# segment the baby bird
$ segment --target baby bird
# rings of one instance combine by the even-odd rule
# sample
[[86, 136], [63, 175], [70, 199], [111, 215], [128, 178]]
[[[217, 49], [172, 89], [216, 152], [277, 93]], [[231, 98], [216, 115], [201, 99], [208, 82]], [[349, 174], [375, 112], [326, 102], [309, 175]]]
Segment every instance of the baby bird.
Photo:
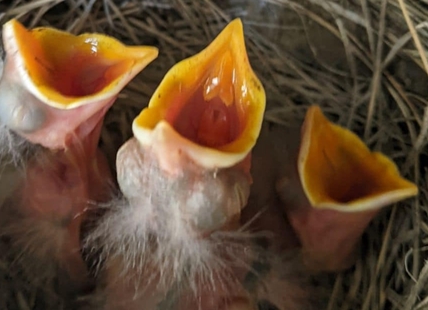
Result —
[[272, 128], [270, 136], [276, 146], [275, 151], [283, 157], [282, 164], [278, 166], [276, 186], [281, 202], [281, 208], [286, 215], [298, 238], [304, 263], [310, 272], [337, 272], [351, 267], [355, 262], [357, 246], [366, 227], [382, 208], [399, 201], [416, 195], [418, 191], [416, 185], [402, 178], [396, 165], [383, 154], [370, 151], [364, 143], [352, 132], [330, 122], [323, 114], [320, 106], [311, 106], [308, 110], [303, 124], [300, 130], [277, 126]]
[[263, 87], [250, 66], [245, 47], [242, 22], [238, 19], [231, 22], [206, 49], [174, 66], [166, 75], [152, 97], [148, 105], [133, 122], [134, 137], [123, 145], [117, 155], [118, 182], [124, 197], [107, 205], [108, 211], [96, 225], [85, 241], [85, 248], [94, 254], [101, 253], [96, 269], [102, 285], [97, 300], [100, 309], [163, 309], [206, 309], [257, 309], [257, 303], [244, 288], [243, 282], [257, 251], [250, 234], [240, 227], [240, 215], [248, 200], [252, 178], [250, 173], [251, 151], [259, 136], [265, 105], [265, 95]]
[[110, 198], [109, 189], [113, 185], [107, 161], [97, 147], [105, 113], [114, 102], [118, 94], [132, 78], [158, 56], [157, 48], [144, 46], [128, 47], [114, 39], [100, 34], [84, 34], [77, 36], [51, 28], [39, 28], [28, 30], [16, 20], [12, 20], [3, 25], [3, 37], [6, 56], [3, 75], [0, 81], [0, 119], [2, 136], [17, 135], [30, 144], [38, 147], [38, 151], [29, 158], [12, 193], [8, 197], [0, 211], [0, 235], [4, 241], [9, 243], [10, 249], [8, 253], [24, 272], [27, 280], [47, 287], [52, 280], [59, 281], [59, 290], [64, 290], [65, 295], [83, 291], [91, 286], [87, 269], [80, 252], [81, 225], [91, 201], [102, 201]]

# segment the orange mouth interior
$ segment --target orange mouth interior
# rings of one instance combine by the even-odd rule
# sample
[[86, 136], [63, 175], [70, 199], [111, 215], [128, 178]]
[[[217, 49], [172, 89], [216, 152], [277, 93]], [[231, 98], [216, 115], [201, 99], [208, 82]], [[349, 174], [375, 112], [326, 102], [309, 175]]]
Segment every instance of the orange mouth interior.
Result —
[[[235, 75], [239, 74], [236, 69], [233, 57], [230, 49], [223, 47], [213, 59], [206, 64], [206, 71], [209, 73], [200, 79], [206, 82], [195, 87], [197, 89], [192, 93], [190, 90], [190, 95], [187, 99], [179, 96], [177, 100], [173, 101], [166, 113], [165, 120], [172, 125], [177, 132], [193, 142], [203, 146], [215, 148], [228, 144], [237, 139], [244, 129], [247, 109], [245, 104], [241, 104], [241, 112], [237, 108], [237, 102], [235, 102], [235, 84], [236, 80]], [[238, 96], [242, 97], [240, 93]]]
[[160, 122], [165, 121], [181, 136], [200, 147], [210, 148], [218, 151], [241, 156], [248, 153], [255, 143], [260, 131], [265, 105], [265, 95], [263, 87], [250, 66], [246, 50], [242, 22], [238, 18], [229, 24], [203, 51], [178, 63], [170, 69], [153, 95], [148, 107], [142, 111], [135, 121], [136, 127], [152, 131]]
[[345, 207], [358, 208], [361, 203], [370, 204], [374, 207], [383, 201], [395, 201], [399, 198], [391, 196], [393, 192], [402, 191], [401, 199], [414, 195], [417, 191], [417, 187], [413, 184], [400, 176], [398, 168], [389, 158], [378, 152], [371, 152], [359, 137], [352, 132], [330, 122], [323, 114], [319, 106], [311, 106], [308, 111], [303, 128], [303, 136], [299, 162], [300, 176], [306, 193], [312, 204], [317, 205], [326, 203], [341, 205]]
[[308, 163], [311, 169], [310, 177], [307, 177], [307, 184], [312, 188], [318, 188], [319, 198], [326, 201], [330, 200], [339, 203], [348, 203], [359, 199], [376, 195], [389, 191], [402, 188], [404, 182], [399, 179], [392, 179], [389, 174], [384, 169], [388, 169], [376, 160], [374, 154], [367, 152], [364, 148], [361, 153], [357, 153], [357, 149], [353, 152], [349, 151], [336, 143], [340, 141], [329, 141], [329, 139], [325, 139], [319, 142], [313, 141], [313, 147], [308, 158]]
[[202, 86], [185, 102], [178, 100], [172, 104], [170, 109], [166, 112], [165, 120], [173, 126], [176, 131], [184, 137], [200, 145], [214, 148], [223, 146], [237, 139], [242, 130], [240, 119], [236, 107], [232, 105], [227, 106], [220, 97], [215, 97], [209, 100], [204, 99]]
[[65, 105], [73, 103], [72, 98], [90, 96], [102, 91], [108, 91], [116, 86], [124, 75], [130, 73], [138, 62], [145, 62], [146, 64], [155, 58], [154, 50], [150, 48], [125, 46], [115, 39], [99, 34], [84, 34], [77, 36], [51, 28], [39, 28], [28, 30], [16, 20], [10, 22], [17, 47], [27, 72], [37, 89], [47, 98]]
[[62, 61], [46, 63], [39, 62], [41, 66], [45, 67], [49, 74], [41, 77], [41, 81], [48, 87], [54, 89], [62, 95], [70, 97], [81, 97], [91, 95], [101, 91], [108, 85], [128, 71], [132, 65], [132, 61], [126, 60], [113, 62], [107, 61], [98, 53], [89, 54], [82, 51], [74, 51], [74, 53], [70, 53], [67, 58]]

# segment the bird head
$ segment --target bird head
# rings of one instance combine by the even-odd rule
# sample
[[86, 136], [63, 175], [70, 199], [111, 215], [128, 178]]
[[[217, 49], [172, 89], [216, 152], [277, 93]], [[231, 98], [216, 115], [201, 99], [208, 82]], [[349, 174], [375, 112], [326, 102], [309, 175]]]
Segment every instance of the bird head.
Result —
[[[202, 225], [210, 231], [223, 227], [232, 218], [238, 216], [247, 201], [251, 180], [250, 171], [250, 154], [260, 132], [265, 106], [265, 93], [262, 85], [251, 68], [246, 51], [242, 23], [236, 18], [203, 51], [178, 63], [170, 69], [153, 95], [148, 105], [136, 118], [133, 123], [134, 140], [122, 147], [117, 156], [118, 180], [122, 190], [126, 196], [141, 199], [142, 189], [151, 190], [150, 197], [161, 197], [160, 205], [166, 206], [170, 203], [182, 205], [181, 215], [186, 214], [200, 230]], [[149, 167], [156, 166], [155, 177]], [[154, 194], [159, 188], [163, 193]]]
[[29, 30], [13, 18], [3, 26], [4, 49], [6, 54], [3, 75], [0, 81], [0, 123], [24, 137], [31, 142], [52, 149], [65, 148], [74, 135], [80, 137], [90, 133], [103, 117], [108, 108], [112, 105], [118, 94], [132, 78], [158, 56], [157, 48], [146, 46], [126, 46], [115, 39], [101, 34], [90, 33], [75, 35], [48, 27], [42, 27]]
[[288, 217], [301, 242], [304, 254], [303, 259], [308, 268], [313, 271], [327, 271], [332, 272], [349, 268], [355, 262], [357, 246], [367, 226], [382, 208], [418, 194], [418, 189], [415, 184], [403, 178], [394, 162], [384, 155], [378, 152], [372, 152], [356, 134], [329, 121], [318, 106], [311, 106], [307, 112], [302, 129], [302, 134], [297, 166], [299, 177], [305, 197], [296, 208], [286, 208]]
[[311, 106], [308, 111], [302, 129], [302, 137], [300, 150], [298, 158], [298, 169], [303, 189], [313, 208], [333, 210], [344, 212], [359, 212], [379, 209], [385, 206], [416, 195], [419, 191], [416, 185], [400, 176], [400, 172], [394, 162], [379, 152], [372, 152], [356, 134], [329, 121], [323, 114], [319, 106]]

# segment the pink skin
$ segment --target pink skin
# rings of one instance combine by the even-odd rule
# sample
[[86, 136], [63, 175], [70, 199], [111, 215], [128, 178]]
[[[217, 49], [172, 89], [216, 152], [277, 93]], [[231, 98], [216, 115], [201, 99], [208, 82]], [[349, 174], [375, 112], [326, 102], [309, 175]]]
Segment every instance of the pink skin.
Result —
[[[161, 234], [177, 223], [175, 217], [187, 214], [189, 219], [200, 219], [201, 223], [206, 223], [207, 211], [206, 204], [192, 206], [187, 196], [192, 196], [193, 182], [211, 190], [204, 192], [204, 196], [212, 193], [218, 185], [204, 175], [204, 169], [191, 162], [187, 157], [182, 155], [178, 165], [182, 173], [175, 173], [159, 170], [159, 155], [166, 161], [171, 155], [173, 150], [166, 152], [155, 152], [160, 143], [153, 143], [152, 147], [143, 147], [134, 137], [122, 147], [117, 156], [118, 181], [122, 191], [128, 200], [128, 204], [114, 210], [101, 229], [101, 243], [105, 242], [110, 249], [102, 255], [107, 258], [102, 280], [106, 287], [101, 297], [104, 310], [128, 310], [153, 309], [176, 310], [241, 309], [252, 310], [256, 309], [249, 300], [264, 298], [270, 300], [282, 310], [302, 309], [300, 298], [306, 298], [309, 293], [287, 276], [288, 270], [296, 270], [292, 261], [270, 262], [272, 269], [268, 275], [256, 280], [256, 292], [248, 293], [243, 286], [254, 259], [253, 255], [232, 254], [239, 264], [236, 269], [225, 260], [230, 269], [223, 280], [216, 276], [216, 265], [209, 264], [208, 273], [203, 271], [204, 281], [196, 274], [190, 279], [186, 278], [177, 285], [182, 291], [176, 292], [175, 276], [170, 267], [178, 262], [180, 272], [185, 265], [175, 259], [175, 246], [168, 237], [158, 246], [153, 246], [153, 253], [151, 242], [158, 243], [156, 236], [149, 240], [146, 233]], [[264, 157], [268, 152], [265, 147], [269, 141], [262, 138], [261, 142], [247, 159], [229, 170], [243, 170], [245, 177], [239, 181], [248, 184], [250, 179], [254, 179], [252, 210], [246, 212], [246, 207], [241, 211], [243, 224], [249, 221], [257, 212], [258, 202], [266, 202], [272, 207], [268, 213], [264, 213], [259, 221], [251, 226], [251, 231], [270, 230], [276, 233], [272, 247], [279, 252], [288, 249], [296, 248], [299, 244], [286, 218], [282, 213], [279, 197], [270, 200], [269, 195], [275, 195], [275, 179], [283, 174], [284, 170], [278, 170], [276, 165], [278, 158], [274, 160]], [[222, 230], [234, 231], [241, 225], [239, 213], [231, 212], [224, 200], [220, 204], [210, 196], [212, 204], [207, 206], [229, 215], [228, 225], [212, 226], [204, 232], [198, 224], [194, 228], [196, 233], [200, 232], [200, 239], [192, 235], [182, 236], [186, 243], [211, 243], [210, 235], [213, 231]], [[221, 170], [217, 172], [216, 180], [221, 180], [224, 176]], [[129, 235], [125, 238], [116, 235], [117, 230]], [[221, 259], [217, 250], [209, 256]], [[181, 236], [182, 231], [173, 229], [173, 235]], [[244, 252], [251, 252], [255, 250], [248, 244]], [[225, 191], [224, 197], [233, 197], [231, 192]], [[198, 260], [189, 259], [189, 263], [200, 264]], [[170, 296], [171, 292], [177, 293], [176, 300]], [[170, 214], [166, 219], [162, 221], [162, 214]], [[166, 186], [170, 195], [163, 195]], [[100, 239], [94, 238], [94, 244], [99, 244]], [[271, 185], [270, 190], [266, 190], [267, 181]], [[231, 190], [233, 184], [228, 184], [225, 188]], [[192, 227], [192, 222], [182, 225]], [[276, 146], [271, 144], [272, 153]], [[164, 254], [167, 258], [158, 258]], [[167, 264], [162, 265], [166, 259]], [[173, 212], [178, 208], [179, 212]]]
[[313, 208], [307, 198], [302, 187], [297, 169], [297, 163], [300, 141], [300, 130], [295, 128], [290, 129], [282, 126], [278, 126], [272, 130], [271, 138], [275, 146], [274, 151], [276, 158], [282, 158], [282, 162], [278, 168], [279, 172], [276, 183], [276, 188], [279, 195], [283, 211], [286, 215], [299, 241], [303, 256], [304, 262], [308, 269], [314, 272], [322, 271], [327, 272], [335, 272], [352, 267], [356, 259], [355, 252], [362, 235], [368, 224], [380, 210], [376, 210], [354, 213], [347, 213], [331, 210], [324, 210]]
[[[161, 224], [156, 221], [162, 213], [157, 213], [159, 209], [167, 208], [169, 200], [174, 200], [173, 208], [180, 208], [180, 215], [189, 214], [190, 218], [199, 218], [206, 213], [202, 206], [198, 209], [190, 208], [187, 201], [181, 201], [183, 190], [180, 186], [188, 189], [192, 183], [188, 179], [195, 181], [201, 180], [196, 166], [183, 156], [180, 166], [186, 175], [173, 182], [174, 177], [166, 171], [162, 173], [154, 167], [159, 165], [157, 155], [168, 158], [172, 152], [151, 152], [150, 148], [143, 148], [135, 138], [126, 143], [119, 152], [117, 158], [118, 181], [124, 194], [129, 199], [129, 205], [116, 209], [113, 213], [123, 213], [106, 221], [111, 232], [121, 231], [130, 234], [125, 240], [119, 236], [104, 236], [102, 242], [111, 242], [107, 244], [114, 252], [111, 256], [109, 252], [103, 254], [107, 257], [102, 280], [105, 284], [105, 290], [102, 296], [104, 310], [171, 309], [175, 310], [192, 309], [200, 310], [217, 309], [254, 309], [252, 304], [247, 302], [248, 294], [241, 285], [249, 269], [231, 270], [237, 278], [237, 282], [226, 281], [232, 288], [222, 285], [226, 282], [218, 279], [204, 286], [201, 280], [191, 278], [190, 283], [197, 286], [196, 292], [189, 288], [189, 280], [185, 279], [180, 287], [184, 291], [178, 292], [177, 301], [166, 298], [166, 294], [174, 290], [173, 274], [169, 267], [176, 262], [173, 254], [167, 255], [168, 269], [158, 265], [158, 254], [172, 252], [164, 243], [164, 248], [154, 247], [155, 254], [150, 254], [151, 245], [145, 245], [146, 241], [139, 234], [143, 236], [149, 231], [156, 233], [162, 232], [171, 225], [167, 222]], [[278, 170], [279, 161], [283, 163], [284, 149], [273, 143], [262, 136], [260, 142], [251, 155], [252, 163], [251, 173], [254, 180], [252, 198], [248, 206], [242, 210], [242, 221], [245, 225], [257, 212], [258, 203], [266, 202], [269, 208], [256, 223], [251, 226], [252, 231], [272, 231], [276, 234], [272, 246], [277, 252], [297, 248], [299, 243], [282, 211], [279, 197], [269, 198], [275, 195], [275, 180], [292, 171], [292, 164], [284, 165]], [[268, 298], [282, 310], [301, 309], [299, 297], [306, 298], [307, 291], [282, 274], [295, 267], [291, 261], [284, 261], [275, 266], [268, 276], [260, 279], [260, 287], [250, 298]], [[249, 178], [250, 156], [237, 169], [244, 171]], [[227, 229], [233, 230], [239, 226], [239, 217], [232, 216]], [[170, 192], [178, 195], [158, 195], [157, 190], [166, 186], [170, 187]], [[170, 308], [158, 306], [164, 299], [169, 299], [175, 307]], [[210, 230], [201, 233], [201, 237], [209, 242]], [[168, 219], [174, 218], [177, 214], [170, 209]], [[167, 279], [169, 283], [159, 285], [159, 278]], [[198, 242], [188, 235], [186, 242]], [[276, 152], [274, 159], [264, 156]], [[208, 181], [204, 186], [208, 188], [214, 188]], [[221, 230], [227, 228], [223, 226], [214, 230]], [[140, 244], [134, 244], [133, 240], [139, 240]], [[246, 267], [250, 266], [252, 261], [248, 260]], [[147, 225], [153, 225], [151, 229], [146, 229]], [[149, 248], [142, 253], [143, 246]], [[246, 211], [247, 207], [252, 207], [252, 210]], [[154, 142], [154, 148], [160, 146]], [[120, 224], [114, 220], [120, 219]], [[250, 246], [246, 251], [252, 251]]]
[[[85, 138], [86, 136], [90, 136], [92, 131], [98, 131], [95, 127], [103, 121], [105, 114], [112, 104], [113, 104], [114, 100], [110, 100], [111, 103], [106, 105], [105, 101], [101, 101], [86, 106], [82, 106], [71, 110], [61, 110], [51, 108], [47, 109], [46, 120], [43, 127], [33, 133], [26, 133], [21, 135], [34, 144], [40, 144], [45, 147], [53, 150], [56, 149], [65, 149], [71, 145], [77, 143], [73, 140], [77, 137]], [[77, 129], [75, 124], [79, 124]], [[98, 144], [98, 139], [94, 142]]]
[[[174, 291], [174, 284], [169, 284], [166, 290], [163, 286], [157, 287], [158, 280], [154, 279], [152, 283], [148, 285], [147, 280], [157, 270], [162, 274], [172, 274], [171, 272], [158, 267], [144, 267], [145, 273], [137, 277], [139, 283], [135, 283], [139, 268], [135, 271], [129, 271], [130, 277], [123, 275], [123, 263], [119, 259], [109, 261], [104, 280], [107, 284], [105, 296], [106, 304], [104, 310], [141, 309], [144, 304], [144, 309], [163, 309], [176, 310], [193, 309], [197, 310], [220, 309], [224, 310], [241, 309], [251, 310], [258, 309], [249, 301], [261, 298], [268, 298], [282, 310], [301, 309], [302, 304], [299, 298], [306, 299], [308, 292], [295, 282], [302, 277], [301, 273], [296, 279], [287, 278], [287, 271], [296, 267], [292, 261], [286, 260], [272, 267], [268, 275], [262, 275], [256, 282], [256, 292], [249, 294], [242, 284], [248, 273], [253, 260], [249, 259], [239, 268], [230, 270], [233, 274], [225, 275], [225, 279], [210, 278], [210, 283], [206, 284], [200, 279], [190, 279], [192, 286], [197, 288], [196, 292], [186, 286], [189, 282], [184, 280], [180, 287], [184, 291], [176, 296], [176, 301], [166, 295], [170, 290]], [[265, 157], [267, 140], [262, 139], [251, 155], [252, 164], [249, 157], [233, 169], [241, 169], [246, 172], [247, 178], [250, 178], [249, 169], [252, 165], [251, 173], [254, 180], [253, 186], [252, 200], [241, 212], [242, 217], [234, 215], [228, 225], [224, 226], [219, 230], [227, 229], [234, 230], [240, 226], [239, 219], [245, 224], [248, 220], [252, 220], [259, 202], [266, 201], [269, 207], [268, 212], [263, 214], [260, 219], [251, 225], [251, 231], [270, 231], [275, 233], [271, 247], [280, 256], [282, 251], [296, 248], [299, 244], [297, 239], [290, 225], [280, 209], [281, 204], [279, 198], [269, 199], [271, 195], [275, 196], [275, 182], [276, 172], [281, 176], [273, 160]], [[147, 196], [141, 188], [164, 186], [147, 183], [143, 166], [151, 167], [149, 151], [140, 152], [136, 141], [130, 141], [119, 153], [117, 159], [119, 182], [124, 193], [133, 201], [142, 207], [148, 204], [138, 200]], [[191, 178], [195, 178], [190, 171], [196, 168], [184, 157], [181, 166]], [[162, 303], [166, 300], [175, 306], [168, 308]], [[156, 174], [149, 178], [153, 183], [160, 175]], [[161, 152], [159, 156], [168, 157], [171, 152]], [[200, 236], [209, 238], [210, 231]], [[252, 255], [239, 257], [244, 261]], [[132, 154], [141, 160], [134, 161]], [[250, 245], [245, 251], [253, 251]], [[188, 183], [180, 180], [174, 183]], [[171, 178], [167, 173], [162, 177]], [[269, 189], [266, 182], [272, 184]], [[208, 189], [213, 187], [207, 183]], [[135, 179], [142, 183], [136, 184]], [[153, 198], [158, 196], [153, 192]], [[176, 201], [181, 198], [177, 195]], [[249, 206], [252, 210], [246, 211]], [[186, 214], [186, 209], [181, 211]], [[172, 277], [167, 277], [170, 282]], [[142, 174], [135, 176], [137, 172]], [[175, 261], [171, 257], [171, 263]]]
[[[5, 235], [11, 240], [11, 256], [16, 255], [22, 270], [29, 274], [26, 280], [33, 280], [47, 287], [59, 281], [59, 294], [66, 299], [92, 286], [81, 252], [82, 230], [89, 209], [96, 204], [109, 200], [113, 182], [106, 159], [97, 148], [104, 116], [115, 101], [118, 94], [132, 78], [157, 56], [156, 48], [139, 47], [131, 51], [119, 46], [123, 58], [100, 49], [106, 47], [116, 49], [117, 43], [96, 36], [84, 38], [85, 49], [81, 47], [82, 42], [78, 39], [58, 50], [53, 45], [37, 42], [38, 37], [33, 37], [34, 50], [28, 51], [28, 46], [21, 42], [21, 36], [32, 36], [18, 25], [11, 23], [3, 28], [6, 57], [4, 74], [0, 80], [0, 128], [6, 135], [13, 131], [33, 145], [44, 146], [26, 164], [22, 179], [15, 192], [8, 198], [0, 234]], [[51, 35], [47, 31], [44, 39]]]
[[347, 269], [354, 265], [356, 258], [356, 251], [362, 235], [370, 222], [377, 214], [380, 210], [374, 210], [356, 213], [345, 213], [332, 210], [320, 210], [303, 203], [295, 209], [286, 208], [287, 214], [294, 229], [298, 235], [304, 252], [305, 265], [312, 271], [318, 271], [335, 272]]
[[49, 106], [38, 99], [21, 86], [20, 76], [17, 71], [17, 67], [14, 61], [14, 57], [10, 60], [5, 62], [5, 71], [3, 84], [12, 85], [4, 90], [14, 96], [20, 98], [20, 96], [25, 100], [32, 103], [33, 108], [41, 110], [44, 116], [43, 126], [32, 132], [22, 132], [19, 134], [32, 143], [41, 145], [52, 150], [66, 149], [70, 144], [75, 143], [75, 137], [80, 137], [84, 138], [92, 132], [97, 124], [102, 121], [106, 112], [114, 102], [116, 98], [111, 98], [95, 101], [90, 103], [73, 109], [63, 110]]
[[[170, 309], [164, 303], [173, 302], [173, 310], [192, 309], [227, 309], [228, 298], [247, 297], [241, 282], [244, 278], [251, 263], [245, 244], [247, 236], [234, 230], [239, 227], [239, 214], [249, 194], [249, 157], [234, 167], [212, 171], [199, 166], [182, 153], [180, 163], [181, 172], [174, 175], [160, 167], [158, 156], [167, 157], [169, 153], [158, 153], [153, 149], [159, 146], [155, 142], [153, 147], [144, 147], [134, 137], [120, 149], [117, 158], [118, 183], [127, 200], [123, 207], [115, 208], [95, 230], [101, 232], [101, 239], [92, 239], [96, 247], [103, 243], [108, 250], [103, 255], [106, 259], [102, 281], [105, 283], [104, 309]], [[211, 236], [218, 231], [230, 231], [230, 239], [220, 236]], [[241, 194], [235, 193], [235, 186], [241, 187]], [[176, 300], [171, 300], [170, 293], [178, 295]], [[124, 232], [117, 236], [118, 231]]]
[[[32, 219], [37, 223], [50, 222], [54, 227], [52, 240], [45, 240], [46, 244], [51, 241], [52, 251], [58, 253], [57, 262], [71, 278], [80, 290], [86, 286], [87, 276], [86, 266], [80, 253], [81, 225], [85, 218], [85, 212], [89, 206], [88, 201], [102, 201], [108, 198], [108, 186], [112, 184], [112, 179], [106, 158], [97, 148], [104, 114], [112, 102], [105, 107], [72, 133], [69, 132], [62, 137], [66, 140], [59, 144], [67, 145], [67, 149], [57, 150], [45, 149], [28, 163], [23, 180], [16, 197], [20, 197], [19, 212], [23, 218]], [[65, 118], [65, 111], [57, 111], [64, 113], [62, 118], [68, 120], [69, 125], [76, 121], [72, 118], [78, 113], [72, 110], [70, 118]], [[32, 142], [39, 141], [44, 137], [37, 133], [28, 138]], [[58, 126], [50, 127], [50, 131], [55, 132], [60, 123], [55, 121], [50, 124]], [[83, 107], [79, 110], [83, 110], [87, 107]], [[90, 127], [93, 131], [87, 131]], [[55, 115], [55, 111], [50, 115]], [[36, 137], [33, 141], [31, 137]]]

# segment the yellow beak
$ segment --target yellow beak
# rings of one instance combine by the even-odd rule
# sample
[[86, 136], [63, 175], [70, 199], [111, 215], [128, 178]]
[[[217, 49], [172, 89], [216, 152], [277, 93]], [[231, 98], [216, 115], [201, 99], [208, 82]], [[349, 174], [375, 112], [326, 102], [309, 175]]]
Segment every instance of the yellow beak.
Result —
[[307, 268], [312, 272], [322, 271], [335, 272], [349, 268], [355, 263], [357, 246], [366, 227], [381, 208], [404, 199], [417, 195], [418, 189], [416, 185], [400, 176], [397, 166], [383, 154], [371, 151], [356, 134], [329, 121], [318, 106], [313, 106], [308, 109], [302, 129], [300, 146], [297, 163], [299, 177], [305, 197], [298, 195], [296, 200], [289, 205], [284, 205], [287, 216], [299, 239], [302, 247], [302, 258]]
[[378, 152], [371, 152], [363, 142], [352, 132], [328, 121], [318, 106], [312, 106], [308, 111], [302, 129], [302, 139], [298, 162], [298, 169], [302, 185], [305, 193], [312, 206], [319, 209], [329, 209], [344, 212], [356, 212], [379, 209], [385, 206], [418, 194], [418, 189], [416, 185], [401, 177], [396, 165], [390, 159]]
[[183, 153], [203, 167], [209, 169], [231, 167], [246, 158], [255, 144], [260, 132], [265, 106], [265, 93], [262, 85], [251, 68], [246, 51], [242, 22], [237, 18], [229, 24], [207, 48], [195, 55], [178, 63], [170, 69], [153, 95], [148, 105], [133, 122], [134, 134], [141, 144], [163, 148], [161, 160], [173, 165], [175, 154]]
[[52, 107], [60, 109], [71, 109], [97, 101], [112, 98], [117, 95], [128, 82], [158, 56], [158, 48], [146, 46], [126, 46], [113, 38], [99, 34], [84, 34], [76, 36], [69, 33], [50, 28], [37, 28], [28, 30], [14, 18], [3, 26], [3, 39], [7, 57], [5, 67], [7, 67], [7, 62], [15, 62], [14, 72], [5, 72], [4, 79], [8, 73], [8, 78], [19, 80], [27, 90], [42, 102]]

